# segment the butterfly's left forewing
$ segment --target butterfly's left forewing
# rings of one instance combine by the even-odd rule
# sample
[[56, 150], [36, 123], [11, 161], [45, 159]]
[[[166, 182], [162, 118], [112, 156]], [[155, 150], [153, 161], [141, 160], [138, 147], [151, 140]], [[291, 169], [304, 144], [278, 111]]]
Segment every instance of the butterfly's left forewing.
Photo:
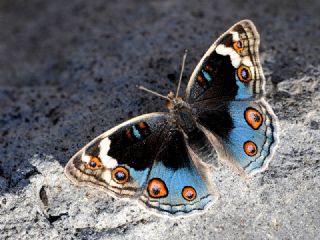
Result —
[[94, 139], [71, 158], [65, 169], [66, 176], [77, 185], [89, 185], [95, 187], [101, 188], [114, 196], [131, 198], [132, 197], [138, 197], [142, 191], [145, 185], [156, 154], [156, 150], [159, 145], [159, 139], [167, 123], [167, 113], [151, 113], [142, 115], [117, 126]]

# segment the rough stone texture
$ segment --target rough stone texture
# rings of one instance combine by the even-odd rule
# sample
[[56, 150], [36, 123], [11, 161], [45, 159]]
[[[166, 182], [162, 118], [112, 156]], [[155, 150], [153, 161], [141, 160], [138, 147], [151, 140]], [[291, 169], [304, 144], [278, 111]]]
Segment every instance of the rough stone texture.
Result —
[[[319, 239], [320, 213], [320, 109], [320, 81], [319, 48], [320, 30], [320, 1], [252, 1], [84, 1], [3, 0], [0, 4], [0, 229], [0, 239], [230, 239]], [[237, 21], [245, 18], [253, 19], [262, 37], [261, 57], [267, 80], [267, 98], [279, 118], [281, 127], [280, 146], [268, 170], [249, 181], [244, 180], [224, 165], [212, 174], [221, 196], [218, 204], [202, 215], [174, 220], [170, 220], [151, 215], [133, 202], [119, 201], [94, 189], [74, 187], [63, 175], [63, 167], [71, 156], [90, 139], [124, 120], [142, 113], [164, 110], [162, 100], [138, 91], [135, 86], [139, 83], [163, 93], [175, 89], [182, 53], [185, 48], [190, 49], [183, 87], [201, 55], [220, 34]]]

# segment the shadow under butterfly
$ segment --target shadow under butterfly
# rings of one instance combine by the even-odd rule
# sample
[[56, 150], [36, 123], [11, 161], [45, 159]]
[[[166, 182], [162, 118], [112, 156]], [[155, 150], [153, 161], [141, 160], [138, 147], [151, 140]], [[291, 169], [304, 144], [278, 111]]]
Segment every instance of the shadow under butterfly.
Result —
[[[218, 152], [218, 158], [233, 166], [244, 176], [250, 177], [266, 169], [275, 150], [278, 140], [277, 119], [270, 106], [264, 99], [264, 90], [265, 80], [259, 59], [259, 35], [253, 23], [249, 20], [244, 20], [237, 23], [218, 38], [204, 55], [196, 67], [190, 78], [184, 98], [178, 96], [181, 81], [182, 71], [180, 77], [179, 85], [176, 94], [170, 92], [167, 97], [142, 87], [140, 88], [166, 99], [169, 112], [159, 112], [142, 115], [125, 122], [107, 131], [90, 142], [71, 158], [65, 168], [65, 174], [73, 183], [83, 186], [93, 186], [104, 190], [114, 197], [136, 199], [149, 210], [159, 214], [174, 217], [194, 213], [202, 212], [217, 201], [218, 195], [213, 184], [209, 181], [210, 177], [209, 167], [205, 162], [214, 156], [214, 151]], [[182, 70], [185, 62], [186, 54], [183, 59]]]

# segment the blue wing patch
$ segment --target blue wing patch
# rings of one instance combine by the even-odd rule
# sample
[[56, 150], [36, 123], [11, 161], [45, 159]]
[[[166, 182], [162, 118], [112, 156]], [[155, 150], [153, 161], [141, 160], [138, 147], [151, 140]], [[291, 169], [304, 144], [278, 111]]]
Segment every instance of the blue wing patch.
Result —
[[277, 145], [277, 131], [276, 118], [269, 106], [264, 100], [256, 102], [248, 101], [240, 101], [232, 102], [229, 106], [229, 112], [233, 123], [233, 127], [228, 134], [228, 135], [221, 139], [222, 144], [232, 160], [241, 169], [243, 169], [246, 174], [251, 175], [257, 172], [263, 171], [267, 166], [273, 154], [275, 146]]
[[140, 201], [146, 206], [151, 208], [158, 212], [166, 213], [174, 216], [187, 214], [192, 212], [194, 213], [198, 210], [203, 210], [209, 206], [216, 200], [216, 194], [210, 189], [210, 185], [206, 181], [206, 176], [203, 176], [207, 171], [199, 171], [189, 154], [181, 132], [176, 131], [164, 144], [163, 148], [158, 155], [155, 163], [151, 169], [147, 184], [142, 196], [140, 197]]

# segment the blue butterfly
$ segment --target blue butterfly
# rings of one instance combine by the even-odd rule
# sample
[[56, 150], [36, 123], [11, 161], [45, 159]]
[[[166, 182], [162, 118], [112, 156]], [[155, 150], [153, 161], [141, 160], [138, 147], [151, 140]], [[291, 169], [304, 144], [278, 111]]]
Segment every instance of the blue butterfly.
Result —
[[[123, 123], [102, 134], [93, 140], [72, 157], [66, 166], [65, 171], [66, 176], [74, 183], [78, 185], [97, 187], [104, 190], [113, 196], [123, 198], [136, 199], [150, 211], [170, 216], [179, 216], [192, 213], [201, 212], [217, 201], [218, 194], [210, 181], [208, 166], [204, 162], [213, 157], [216, 150], [219, 158], [224, 160], [246, 176], [251, 176], [266, 169], [271, 159], [277, 144], [277, 119], [268, 103], [263, 99], [265, 79], [260, 63], [258, 50], [260, 40], [259, 35], [253, 23], [247, 19], [237, 23], [222, 35], [218, 39], [203, 56], [190, 78], [184, 98], [178, 97], [181, 75], [176, 95], [172, 92], [166, 95], [168, 112], [151, 113], [139, 116]], [[184, 54], [183, 67], [185, 61]]]

